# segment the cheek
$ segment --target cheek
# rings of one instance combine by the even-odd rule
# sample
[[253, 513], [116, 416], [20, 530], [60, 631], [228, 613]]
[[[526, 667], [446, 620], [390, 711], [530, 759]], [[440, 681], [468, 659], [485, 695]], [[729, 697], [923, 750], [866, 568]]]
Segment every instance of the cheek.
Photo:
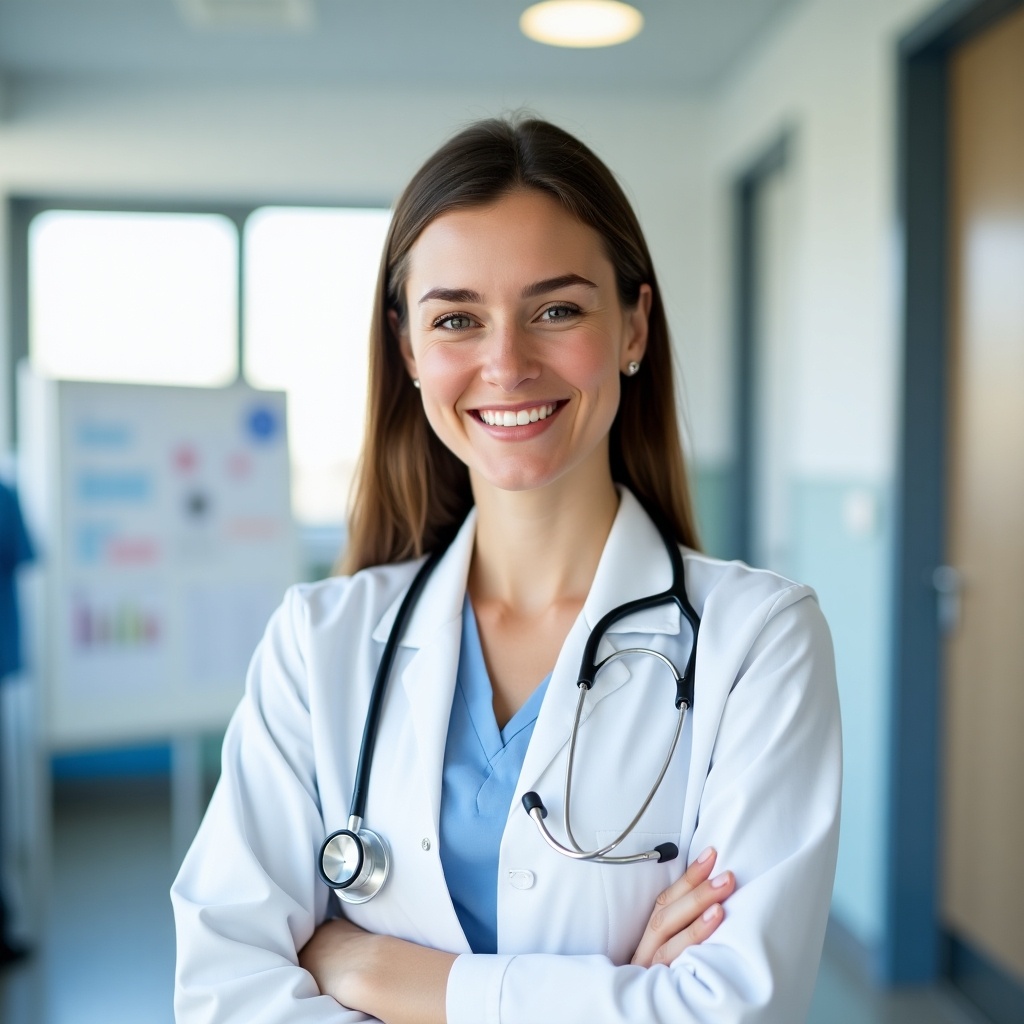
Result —
[[439, 347], [428, 350], [416, 361], [420, 372], [420, 378], [428, 398], [440, 402], [450, 402], [464, 390], [467, 380], [473, 371], [462, 354], [456, 348]]
[[567, 358], [562, 368], [562, 375], [585, 395], [594, 396], [598, 402], [613, 402], [617, 408], [620, 392], [620, 385], [617, 361], [606, 344], [578, 345], [572, 353], [566, 353]]
[[424, 410], [427, 420], [435, 434], [450, 448], [454, 435], [452, 435], [454, 411], [460, 398], [465, 391], [471, 372], [465, 365], [465, 360], [451, 349], [437, 348], [422, 354], [417, 361], [423, 397]]

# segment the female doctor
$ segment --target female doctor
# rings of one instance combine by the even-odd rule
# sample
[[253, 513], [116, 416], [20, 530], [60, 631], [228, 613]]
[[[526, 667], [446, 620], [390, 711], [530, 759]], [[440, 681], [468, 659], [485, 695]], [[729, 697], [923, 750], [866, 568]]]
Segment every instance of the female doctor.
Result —
[[[252, 660], [244, 697], [225, 738], [222, 779], [172, 890], [178, 937], [176, 1011], [180, 1022], [502, 1022], [797, 1022], [806, 1015], [819, 958], [836, 863], [841, 738], [829, 635], [812, 591], [773, 574], [699, 555], [677, 428], [669, 336], [654, 270], [636, 217], [611, 173], [581, 142], [544, 121], [493, 121], [474, 124], [447, 143], [417, 173], [396, 206], [382, 261], [372, 334], [368, 431], [354, 503], [346, 576], [291, 589]], [[351, 804], [368, 706], [389, 637], [392, 642], [362, 806]], [[686, 598], [639, 606], [602, 624], [609, 611], [669, 589], [680, 565]], [[441, 556], [403, 617], [399, 609], [427, 553]], [[576, 686], [589, 637], [601, 666], [588, 689]], [[381, 838], [363, 849], [364, 828]], [[347, 827], [333, 848], [324, 837]]]

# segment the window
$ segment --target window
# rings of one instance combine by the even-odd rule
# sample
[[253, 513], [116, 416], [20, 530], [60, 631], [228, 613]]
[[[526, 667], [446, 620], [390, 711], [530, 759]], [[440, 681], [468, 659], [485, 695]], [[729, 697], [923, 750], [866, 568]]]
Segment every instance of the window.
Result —
[[19, 199], [25, 211], [28, 357], [35, 370], [52, 377], [137, 383], [222, 387], [241, 377], [254, 386], [288, 392], [293, 511], [300, 524], [340, 527], [364, 430], [368, 335], [375, 280], [390, 213], [380, 208], [219, 207], [209, 212], [134, 212], [104, 208], [70, 209]]
[[49, 210], [32, 219], [29, 229], [29, 357], [34, 369], [54, 377], [124, 382], [214, 386], [229, 383], [237, 376], [238, 290], [238, 246], [236, 225], [222, 215]]
[[380, 209], [301, 209], [268, 207], [255, 211], [246, 223], [244, 238], [245, 379], [257, 387], [286, 390], [292, 458], [292, 500], [296, 516], [305, 523], [342, 523], [351, 479], [362, 443], [367, 379], [368, 339], [375, 283], [390, 213]]

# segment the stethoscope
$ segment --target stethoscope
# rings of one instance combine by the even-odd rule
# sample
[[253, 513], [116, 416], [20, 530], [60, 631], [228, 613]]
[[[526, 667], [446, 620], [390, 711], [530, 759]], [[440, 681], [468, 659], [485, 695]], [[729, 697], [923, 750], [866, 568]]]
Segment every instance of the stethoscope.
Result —
[[[672, 583], [666, 591], [620, 605], [606, 614], [590, 633], [584, 650], [577, 683], [580, 692], [570, 738], [564, 786], [563, 821], [568, 847], [554, 838], [544, 821], [548, 813], [538, 793], [530, 791], [521, 800], [544, 840], [556, 851], [575, 860], [607, 864], [626, 864], [646, 861], [665, 862], [678, 857], [678, 846], [664, 842], [653, 849], [630, 855], [609, 856], [638, 825], [665, 777], [680, 738], [688, 711], [693, 707], [696, 653], [700, 619], [686, 595], [683, 562], [677, 543], [665, 527], [655, 520], [672, 565]], [[668, 667], [675, 683], [676, 723], [669, 751], [651, 789], [634, 817], [616, 838], [601, 848], [585, 851], [577, 842], [570, 824], [570, 802], [575, 752], [586, 696], [603, 667], [628, 655], [649, 655]], [[390, 632], [374, 682], [361, 745], [347, 826], [330, 834], [321, 846], [318, 869], [321, 878], [343, 901], [354, 904], [365, 903], [380, 891], [390, 871], [390, 857], [387, 844], [378, 833], [363, 827], [369, 772], [388, 680], [403, 628], [428, 578], [444, 553], [444, 548], [436, 550], [419, 569], [403, 599]], [[674, 603], [692, 628], [692, 644], [686, 665], [681, 676], [672, 661], [660, 652], [647, 648], [625, 648], [597, 661], [597, 650], [606, 631], [616, 622], [632, 614], [669, 602]]]

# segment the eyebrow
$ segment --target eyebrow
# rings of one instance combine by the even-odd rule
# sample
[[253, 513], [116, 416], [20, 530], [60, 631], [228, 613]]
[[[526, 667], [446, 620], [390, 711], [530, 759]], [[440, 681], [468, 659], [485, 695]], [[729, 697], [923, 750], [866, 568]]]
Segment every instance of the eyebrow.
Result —
[[527, 287], [523, 292], [523, 297], [528, 298], [570, 286], [583, 286], [596, 289], [597, 285], [591, 281], [577, 274], [570, 273], [538, 282]]
[[[580, 275], [571, 273], [537, 282], [526, 287], [522, 293], [522, 298], [531, 298], [547, 292], [570, 286], [581, 286], [596, 289], [596, 284]], [[461, 303], [482, 303], [483, 299], [479, 292], [467, 289], [455, 289], [439, 287], [428, 290], [419, 300], [420, 305], [432, 300]]]

